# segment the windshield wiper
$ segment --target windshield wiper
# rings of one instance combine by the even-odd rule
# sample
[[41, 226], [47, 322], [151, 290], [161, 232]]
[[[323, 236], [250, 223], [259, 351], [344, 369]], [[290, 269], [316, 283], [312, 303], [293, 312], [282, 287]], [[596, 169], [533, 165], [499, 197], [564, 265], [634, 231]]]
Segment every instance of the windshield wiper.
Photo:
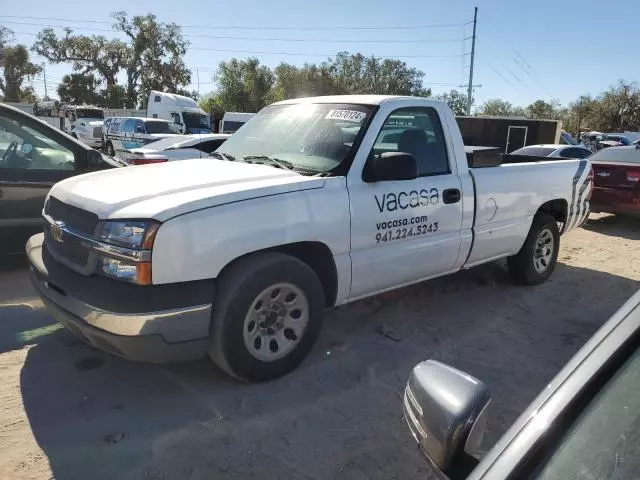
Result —
[[232, 156], [232, 155], [216, 151], [213, 152], [208, 155], [215, 157], [213, 158], [216, 158], [221, 159], [227, 161], [235, 161], [235, 157]]
[[293, 170], [295, 169], [294, 165], [290, 162], [284, 161], [273, 157], [256, 155], [251, 155], [245, 156], [242, 159], [248, 163], [254, 163], [265, 164], [273, 166], [279, 168], [289, 170]]

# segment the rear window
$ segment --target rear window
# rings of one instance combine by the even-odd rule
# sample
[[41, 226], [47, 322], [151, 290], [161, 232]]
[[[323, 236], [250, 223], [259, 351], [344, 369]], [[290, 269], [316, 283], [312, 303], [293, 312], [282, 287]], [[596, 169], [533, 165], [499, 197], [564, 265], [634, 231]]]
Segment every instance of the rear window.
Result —
[[511, 155], [517, 155], [538, 156], [548, 156], [556, 150], [555, 148], [543, 147], [525, 147], [511, 152]]
[[591, 162], [602, 163], [631, 163], [640, 164], [640, 151], [635, 147], [611, 147], [603, 149], [592, 155], [589, 159]]

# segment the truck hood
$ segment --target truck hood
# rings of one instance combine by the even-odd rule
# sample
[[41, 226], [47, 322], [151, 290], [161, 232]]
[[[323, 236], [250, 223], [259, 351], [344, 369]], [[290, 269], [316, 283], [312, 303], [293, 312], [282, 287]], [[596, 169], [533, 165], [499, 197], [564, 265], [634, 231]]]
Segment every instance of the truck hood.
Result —
[[161, 221], [190, 212], [219, 205], [273, 195], [318, 188], [325, 184], [322, 178], [304, 176], [294, 172], [263, 165], [226, 161], [206, 158], [159, 164], [135, 166], [85, 174], [67, 179], [54, 185], [50, 194], [61, 201], [95, 213], [101, 219], [116, 219], [120, 218], [137, 219], [151, 218]]

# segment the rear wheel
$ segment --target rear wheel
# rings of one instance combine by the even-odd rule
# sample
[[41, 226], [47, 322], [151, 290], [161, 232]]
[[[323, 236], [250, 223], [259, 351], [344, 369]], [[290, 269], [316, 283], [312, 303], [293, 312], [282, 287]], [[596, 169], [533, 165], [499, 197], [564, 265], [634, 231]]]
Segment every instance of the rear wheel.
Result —
[[536, 285], [542, 283], [548, 279], [554, 270], [559, 252], [560, 238], [557, 222], [550, 214], [540, 213], [534, 217], [531, 228], [523, 246], [517, 254], [508, 258], [508, 264], [510, 275], [515, 282], [526, 285]]
[[107, 140], [106, 145], [106, 151], [107, 155], [113, 157], [115, 154], [114, 148], [111, 142]]
[[296, 368], [310, 352], [320, 331], [324, 306], [324, 296], [322, 286], [314, 271], [305, 263], [291, 256], [275, 252], [250, 256], [237, 262], [220, 278], [218, 296], [215, 302], [212, 322], [209, 355], [219, 367], [234, 377], [247, 381], [265, 381], [285, 375]]

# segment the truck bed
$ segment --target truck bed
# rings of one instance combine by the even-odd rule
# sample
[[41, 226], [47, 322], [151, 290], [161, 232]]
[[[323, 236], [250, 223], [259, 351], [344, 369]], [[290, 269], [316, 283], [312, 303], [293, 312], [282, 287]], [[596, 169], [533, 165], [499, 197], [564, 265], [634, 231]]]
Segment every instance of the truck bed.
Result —
[[526, 155], [515, 155], [502, 153], [499, 148], [495, 147], [473, 146], [465, 146], [465, 152], [469, 168], [478, 168], [493, 167], [505, 164], [528, 163], [561, 160], [566, 159], [561, 157], [553, 157]]

